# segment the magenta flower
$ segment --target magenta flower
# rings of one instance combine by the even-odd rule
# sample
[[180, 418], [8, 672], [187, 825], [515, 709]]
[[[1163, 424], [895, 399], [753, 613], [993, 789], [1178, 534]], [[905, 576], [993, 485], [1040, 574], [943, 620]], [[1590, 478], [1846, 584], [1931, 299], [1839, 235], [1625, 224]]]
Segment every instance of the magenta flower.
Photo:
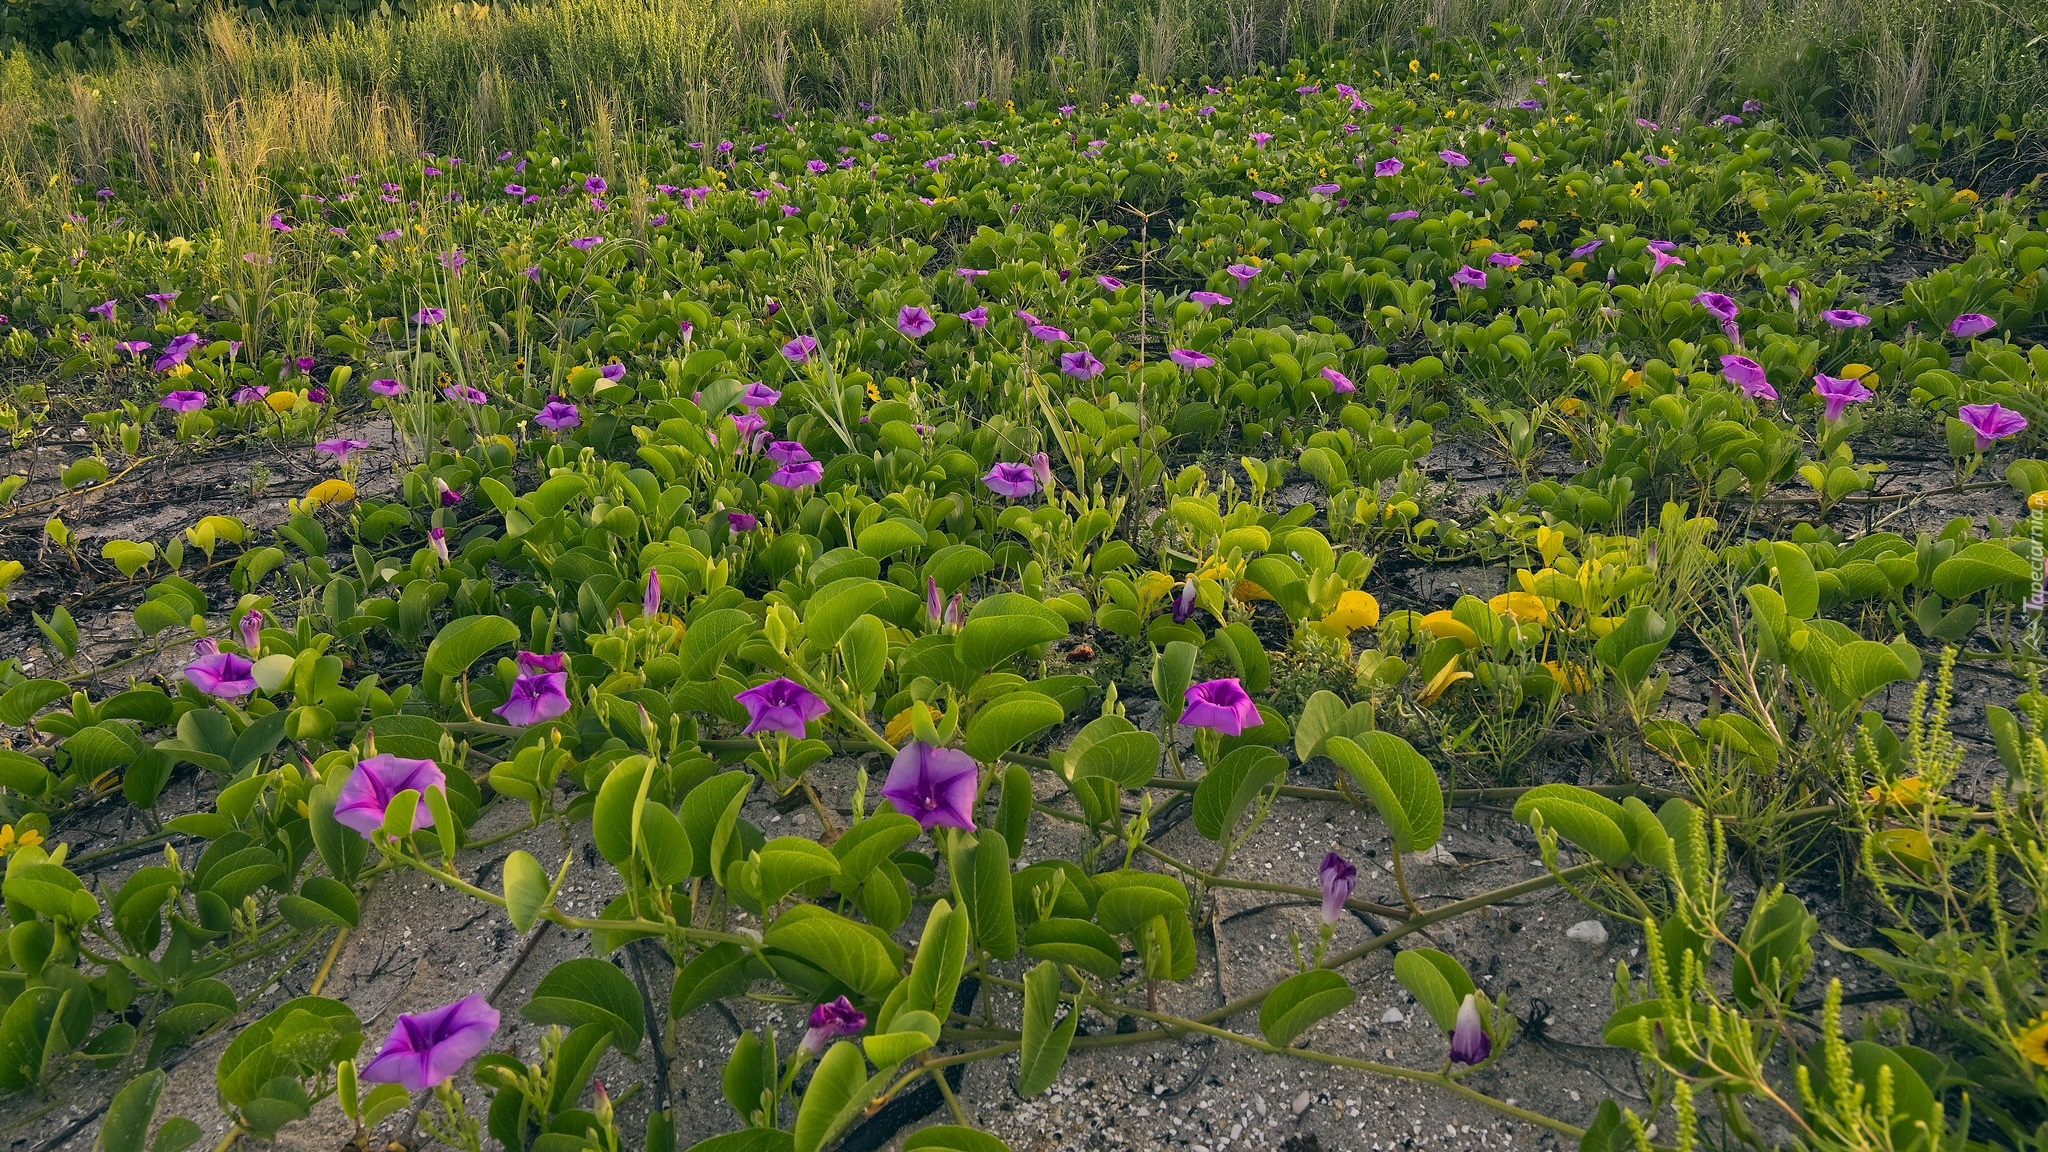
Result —
[[1687, 266], [1685, 261], [1661, 248], [1652, 249], [1654, 265], [1652, 272], [1652, 277], [1673, 266], [1682, 267]]
[[1491, 1053], [1491, 1040], [1484, 1027], [1477, 1005], [1476, 993], [1467, 993], [1458, 1010], [1451, 1039], [1450, 1057], [1453, 1062], [1473, 1066], [1484, 1062]]
[[764, 456], [775, 463], [782, 464], [796, 464], [813, 460], [812, 456], [800, 441], [773, 441], [764, 451]]
[[1117, 291], [1126, 287], [1125, 283], [1112, 276], [1098, 275], [1095, 279], [1098, 285], [1108, 291]]
[[920, 740], [912, 740], [897, 754], [880, 792], [898, 811], [915, 819], [925, 831], [942, 826], [971, 831], [976, 827], [972, 817], [979, 776], [978, 763], [964, 751], [933, 747]]
[[620, 363], [608, 363], [600, 368], [601, 375], [606, 381], [617, 382], [622, 380], [626, 370], [625, 365]]
[[205, 694], [228, 700], [237, 699], [256, 690], [258, 686], [253, 676], [253, 665], [247, 658], [231, 653], [215, 651], [200, 656], [183, 669], [183, 674], [192, 685]]
[[1284, 197], [1272, 192], [1262, 189], [1251, 192], [1251, 198], [1270, 205], [1276, 205], [1284, 202]]
[[1236, 678], [1223, 678], [1191, 685], [1185, 690], [1183, 711], [1179, 723], [1185, 726], [1211, 729], [1223, 735], [1237, 736], [1247, 729], [1260, 726], [1262, 721], [1256, 706]]
[[593, 195], [601, 195], [607, 191], [607, 184], [600, 175], [590, 175], [583, 183], [584, 192]]
[[1041, 341], [1049, 343], [1063, 342], [1071, 338], [1067, 332], [1055, 326], [1044, 324], [1033, 324], [1028, 329], [1028, 334]]
[[160, 313], [168, 312], [169, 308], [176, 300], [181, 293], [175, 291], [170, 292], [145, 294], [145, 298], [157, 306]]
[[460, 1068], [487, 1048], [502, 1018], [482, 993], [474, 993], [458, 1001], [425, 1013], [399, 1015], [377, 1056], [358, 1075], [364, 1083], [396, 1083], [410, 1092], [425, 1091], [449, 1080]]
[[728, 529], [733, 532], [746, 532], [754, 530], [758, 525], [758, 517], [749, 513], [728, 509], [727, 513]]
[[983, 478], [985, 484], [992, 491], [1007, 498], [1018, 499], [1029, 497], [1037, 491], [1038, 485], [1036, 476], [1028, 463], [997, 462]]
[[750, 409], [771, 407], [781, 399], [782, 393], [774, 388], [767, 386], [762, 382], [756, 381], [748, 385], [739, 398], [738, 403], [743, 407]]
[[462, 499], [462, 494], [448, 486], [444, 480], [437, 476], [433, 481], [433, 486], [437, 494], [439, 502], [443, 507], [451, 507], [459, 503]]
[[1256, 148], [1263, 149], [1268, 142], [1273, 138], [1272, 134], [1260, 131], [1252, 133], [1251, 138]]
[[792, 363], [800, 364], [805, 362], [817, 351], [818, 343], [815, 338], [807, 335], [801, 335], [790, 340], [781, 347], [781, 354]]
[[1480, 289], [1486, 287], [1486, 273], [1469, 265], [1463, 265], [1451, 275], [1450, 280], [1454, 287]]
[[1988, 450], [1994, 441], [2015, 435], [2028, 427], [2028, 420], [2021, 414], [1993, 403], [1960, 406], [1958, 416], [1975, 434], [1975, 446], [1978, 453]]
[[1829, 309], [1822, 312], [1822, 318], [1830, 325], [1838, 329], [1858, 328], [1867, 326], [1872, 322], [1870, 317], [1857, 311], [1846, 309]]
[[1496, 266], [1511, 268], [1519, 267], [1523, 262], [1520, 256], [1502, 252], [1494, 252], [1488, 256], [1488, 262]]
[[245, 651], [252, 654], [261, 647], [261, 632], [263, 617], [260, 611], [252, 609], [238, 620], [238, 629]]
[[1769, 382], [1764, 369], [1757, 361], [1746, 356], [1730, 354], [1720, 358], [1723, 375], [1738, 386], [1747, 398], [1763, 400], [1777, 400], [1779, 395]]
[[1032, 454], [1028, 462], [1034, 477], [1042, 489], [1050, 490], [1053, 484], [1053, 477], [1048, 454], [1042, 451]]
[[933, 331], [936, 325], [932, 316], [924, 307], [912, 305], [905, 305], [900, 309], [896, 322], [897, 330], [906, 337], [913, 339], [919, 339]]
[[1028, 328], [1041, 326], [1041, 321], [1032, 313], [1023, 309], [1014, 309], [1012, 315]]
[[1198, 586], [1195, 575], [1190, 573], [1184, 581], [1182, 588], [1172, 607], [1172, 618], [1176, 624], [1185, 624], [1191, 617], [1195, 608]]
[[1570, 256], [1575, 259], [1583, 258], [1591, 254], [1603, 245], [1604, 241], [1595, 239], [1579, 245], [1571, 250]]
[[1332, 385], [1333, 392], [1339, 394], [1346, 394], [1355, 392], [1355, 384], [1342, 372], [1333, 365], [1322, 369], [1319, 374]]
[[[384, 753], [360, 761], [340, 789], [334, 814], [336, 821], [370, 839], [383, 824], [389, 804], [402, 792], [413, 791], [423, 796], [432, 787], [445, 787], [445, 773], [430, 759], [411, 760]], [[415, 807], [411, 831], [418, 831], [434, 825], [433, 813], [424, 802]]]
[[643, 618], [652, 619], [658, 614], [662, 600], [663, 591], [658, 570], [651, 567], [646, 578], [643, 593]]
[[451, 400], [481, 405], [487, 402], [488, 398], [483, 392], [473, 386], [465, 385], [451, 385], [442, 389], [444, 396]]
[[777, 678], [736, 694], [734, 699], [745, 707], [750, 721], [742, 733], [777, 732], [794, 739], [803, 739], [807, 723], [821, 718], [830, 710], [825, 701], [803, 685], [787, 678]]
[[1168, 352], [1168, 358], [1175, 364], [1185, 369], [1210, 368], [1215, 362], [1211, 357], [1196, 351], [1184, 349], [1173, 349]]
[[807, 1029], [799, 1044], [801, 1052], [814, 1056], [821, 1052], [838, 1038], [859, 1035], [867, 1026], [867, 1018], [842, 995], [833, 1001], [816, 1005], [809, 1015]]
[[516, 653], [516, 662], [521, 674], [533, 674], [549, 672], [563, 672], [565, 668], [565, 659], [562, 653], [538, 654], [522, 650]]
[[182, 414], [204, 408], [207, 402], [206, 392], [195, 390], [179, 390], [167, 394], [160, 402], [160, 406], [173, 412]]
[[1374, 173], [1376, 177], [1391, 177], [1399, 174], [1404, 170], [1405, 164], [1398, 158], [1389, 158], [1377, 162], [1374, 167]]
[[1961, 339], [1970, 339], [1997, 328], [1997, 322], [1993, 317], [1978, 313], [1966, 313], [1956, 317], [1949, 327], [1950, 334]]
[[451, 557], [447, 544], [446, 531], [443, 527], [437, 525], [429, 528], [428, 533], [428, 541], [430, 549], [441, 564], [450, 564]]
[[1469, 165], [1470, 161], [1465, 155], [1454, 150], [1445, 149], [1439, 152], [1437, 156], [1448, 165], [1455, 168], [1461, 168]]
[[1389, 222], [1412, 220], [1420, 217], [1420, 211], [1413, 209], [1407, 209], [1398, 211], [1389, 214], [1388, 218]]
[[955, 268], [956, 273], [971, 284], [975, 278], [990, 275], [988, 270], [963, 267]]
[[823, 468], [822, 464], [814, 459], [785, 464], [770, 477], [770, 483], [787, 489], [796, 490], [815, 484], [822, 478]]
[[1322, 893], [1321, 922], [1326, 926], [1334, 926], [1342, 920], [1345, 905], [1356, 886], [1357, 868], [1333, 851], [1326, 854], [1320, 865], [1319, 878]]
[[1211, 307], [1226, 306], [1232, 302], [1232, 298], [1218, 293], [1202, 290], [1190, 292], [1190, 300], [1205, 310]]
[[510, 724], [523, 726], [546, 722], [566, 714], [570, 709], [570, 702], [566, 692], [566, 671], [541, 671], [515, 676], [507, 702], [493, 711]]
[[395, 398], [404, 394], [407, 390], [404, 384], [394, 379], [378, 379], [370, 382], [368, 387], [371, 392], [389, 398]]
[[1087, 348], [1078, 351], [1062, 354], [1060, 358], [1061, 370], [1064, 375], [1080, 380], [1091, 379], [1103, 370], [1103, 364]]
[[152, 342], [135, 340], [119, 341], [115, 346], [118, 352], [133, 355], [139, 355], [153, 347]]
[[370, 445], [366, 441], [344, 438], [335, 438], [316, 443], [314, 447], [316, 452], [333, 456], [339, 462], [344, 462], [355, 452], [365, 449]]
[[1815, 374], [1813, 393], [1822, 398], [1826, 406], [1825, 419], [1830, 422], [1840, 420], [1848, 404], [1864, 402], [1872, 398], [1874, 393], [1858, 380], [1834, 377], [1823, 374]]
[[978, 330], [984, 329], [990, 320], [986, 306], [978, 306], [973, 309], [960, 314], [961, 319]]
[[1693, 297], [1693, 302], [1699, 305], [1718, 320], [1725, 323], [1734, 320], [1739, 312], [1739, 305], [1731, 298], [1718, 292], [1703, 291]]
[[1249, 284], [1259, 273], [1260, 269], [1256, 266], [1240, 263], [1228, 265], [1226, 271], [1238, 281], [1241, 290]]
[[548, 401], [536, 414], [534, 419], [537, 424], [552, 431], [558, 432], [580, 426], [581, 421], [579, 411], [576, 405], [559, 397], [550, 397]]
[[197, 333], [185, 333], [174, 337], [168, 342], [162, 353], [152, 366], [153, 371], [162, 372], [185, 362], [189, 355], [203, 343], [202, 338]]
[[237, 405], [248, 405], [264, 399], [269, 391], [269, 385], [247, 385], [239, 389], [233, 394], [232, 399]]
[[755, 434], [766, 428], [766, 420], [754, 410], [733, 415], [732, 420], [742, 442], [741, 450], [744, 450]]
[[425, 307], [414, 314], [412, 318], [415, 323], [425, 326], [430, 326], [442, 323], [446, 318], [446, 313], [444, 309], [436, 307]]
[[1310, 186], [1309, 190], [1311, 193], [1328, 197], [1337, 195], [1342, 190], [1340, 185], [1332, 183], [1324, 183]]
[[928, 619], [935, 625], [941, 622], [943, 615], [943, 600], [935, 578], [927, 576], [926, 606]]

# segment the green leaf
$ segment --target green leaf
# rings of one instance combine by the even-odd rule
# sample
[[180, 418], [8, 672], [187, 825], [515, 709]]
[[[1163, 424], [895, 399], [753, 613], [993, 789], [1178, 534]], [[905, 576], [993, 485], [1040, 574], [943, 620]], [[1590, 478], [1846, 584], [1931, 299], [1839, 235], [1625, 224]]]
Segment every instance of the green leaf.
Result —
[[748, 1128], [708, 1138], [693, 1145], [687, 1152], [790, 1152], [795, 1143], [790, 1133], [778, 1129]]
[[453, 677], [465, 671], [488, 651], [518, 641], [520, 634], [518, 625], [500, 615], [476, 615], [457, 618], [442, 628], [429, 645], [425, 658], [425, 670], [442, 676]]
[[1283, 757], [1269, 748], [1249, 746], [1236, 749], [1221, 758], [1220, 762], [1200, 779], [1194, 795], [1193, 816], [1197, 831], [1206, 838], [1219, 843], [1232, 834], [1245, 811], [1265, 788], [1284, 777], [1287, 765]]
[[1130, 869], [1124, 869], [1096, 877], [1103, 890], [1096, 907], [1096, 921], [1106, 930], [1117, 935], [1129, 935], [1154, 917], [1184, 917], [1190, 898], [1185, 885], [1173, 877]]
[[99, 1152], [144, 1152], [147, 1135], [165, 1085], [166, 1075], [161, 1069], [152, 1069], [129, 1081], [114, 1097], [107, 1109], [98, 1138]]
[[1819, 924], [1798, 897], [1786, 893], [1781, 885], [1759, 894], [1741, 937], [1741, 952], [1732, 963], [1732, 992], [1744, 1009], [1758, 1010], [1766, 996], [1779, 1001], [1797, 988], [1812, 961], [1811, 940]]
[[1628, 1152], [1633, 1146], [1632, 1136], [1624, 1121], [1620, 1108], [1612, 1098], [1602, 1099], [1591, 1124], [1587, 1127], [1578, 1147], [1578, 1152]]
[[1028, 1099], [1043, 1092], [1055, 1081], [1066, 1060], [1081, 1014], [1079, 1007], [1071, 1007], [1064, 1018], [1054, 1023], [1061, 1001], [1061, 982], [1055, 963], [1046, 959], [1030, 970], [1024, 978], [1025, 990], [1017, 1093]]
[[1216, 634], [1209, 647], [1221, 649], [1224, 656], [1238, 673], [1242, 687], [1246, 692], [1255, 696], [1265, 691], [1270, 679], [1270, 660], [1260, 640], [1249, 626], [1240, 620], [1227, 625]]
[[993, 1135], [975, 1129], [952, 1125], [935, 1125], [921, 1129], [905, 1138], [902, 1146], [903, 1152], [1010, 1152], [1009, 1146]]
[[[768, 929], [763, 938], [773, 964], [783, 955], [798, 961], [826, 977], [829, 983], [865, 1000], [880, 1001], [900, 979], [900, 958], [870, 931], [822, 907], [800, 903], [784, 912]], [[787, 964], [776, 964], [778, 971], [784, 971]]]
[[858, 618], [838, 639], [836, 645], [847, 671], [848, 679], [861, 696], [874, 691], [885, 675], [888, 647], [884, 623], [875, 616], [865, 615]]
[[516, 930], [522, 934], [529, 932], [549, 898], [551, 885], [545, 871], [532, 855], [522, 850], [515, 850], [507, 856], [503, 866], [503, 885], [508, 914]]
[[1064, 720], [1066, 714], [1057, 702], [1037, 692], [1023, 691], [1006, 694], [982, 706], [966, 724], [964, 749], [978, 761], [992, 763], [1034, 736]]
[[23, 727], [45, 706], [69, 694], [70, 688], [65, 682], [53, 679], [30, 679], [17, 684], [0, 696], [0, 725]]
[[1560, 784], [1539, 785], [1522, 795], [1513, 809], [1514, 818], [1534, 827], [1538, 818], [1571, 844], [1611, 867], [1625, 863], [1632, 854], [1631, 841], [1625, 832], [1629, 819], [1622, 806], [1607, 798], [1575, 786]]
[[843, 889], [864, 882], [878, 865], [889, 858], [922, 831], [914, 819], [901, 813], [889, 812], [868, 817], [840, 837], [830, 848], [838, 860], [838, 883]]
[[[942, 898], [935, 903], [925, 925], [903, 993], [902, 1005], [907, 1009], [928, 1011], [942, 1017], [950, 1012], [965, 963], [971, 932], [968, 914], [964, 908], [955, 908]], [[893, 1029], [894, 1021], [885, 1021]]]
[[802, 837], [780, 837], [763, 846], [759, 854], [758, 895], [764, 908], [777, 904], [791, 892], [815, 881], [838, 878], [840, 870], [840, 859], [827, 847]]
[[1113, 780], [1123, 788], [1137, 788], [1149, 781], [1158, 769], [1162, 750], [1159, 736], [1147, 731], [1133, 730], [1108, 734], [1089, 744], [1073, 762], [1075, 780], [1097, 777]]
[[1448, 1032], [1454, 1027], [1458, 1010], [1466, 995], [1474, 993], [1477, 989], [1470, 977], [1455, 959], [1436, 949], [1416, 948], [1401, 952], [1395, 958], [1393, 967], [1397, 981], [1413, 995], [1441, 1030]]
[[1020, 594], [997, 594], [1014, 598], [1005, 603], [1015, 611], [1004, 614], [981, 614], [988, 600], [977, 606], [956, 639], [955, 652], [961, 663], [975, 673], [985, 672], [1011, 659], [1034, 645], [1048, 643], [1066, 635], [1069, 627], [1062, 617]]
[[1957, 600], [2001, 584], [2030, 580], [2034, 574], [2028, 561], [2001, 543], [1979, 540], [1935, 566], [1930, 579], [1934, 590], [1948, 600]]
[[1357, 1000], [1357, 993], [1342, 976], [1330, 969], [1318, 968], [1298, 973], [1274, 987], [1260, 1007], [1260, 1028], [1268, 1042], [1284, 1047], [1288, 1046], [1303, 1033], [1325, 1018], [1349, 1007]]
[[1620, 625], [1596, 643], [1593, 650], [1595, 659], [1608, 668], [1631, 690], [1640, 686], [1677, 629], [1648, 605], [1639, 605], [1629, 611]]
[[1194, 667], [1200, 652], [1195, 645], [1186, 641], [1176, 640], [1168, 643], [1155, 660], [1151, 676], [1153, 685], [1168, 723], [1178, 723], [1185, 708], [1185, 692], [1192, 682]]
[[1378, 731], [1359, 734], [1356, 738], [1334, 736], [1327, 740], [1325, 753], [1346, 769], [1379, 811], [1398, 850], [1404, 852], [1423, 852], [1438, 843], [1444, 820], [1444, 799], [1433, 768], [1404, 738]]
[[643, 1003], [631, 979], [612, 963], [592, 957], [582, 957], [558, 963], [540, 982], [521, 1015], [538, 1024], [558, 1024], [572, 1028], [585, 1024], [602, 1024], [610, 1028], [617, 1047], [629, 1055], [638, 1049], [645, 1028]]
[[677, 973], [672, 989], [669, 1012], [672, 1018], [680, 1018], [699, 1006], [744, 992], [753, 979], [765, 973], [764, 967], [738, 944], [723, 942], [712, 946], [694, 958]]
[[843, 1040], [834, 1043], [819, 1062], [798, 1106], [793, 1133], [793, 1152], [818, 1152], [845, 1130], [872, 1098], [887, 1072], [872, 1078], [868, 1076], [866, 1063], [858, 1046]]
[[1024, 953], [1035, 959], [1071, 964], [1104, 980], [1115, 979], [1122, 967], [1122, 950], [1113, 936], [1095, 923], [1071, 917], [1051, 916], [1037, 921], [1028, 927], [1024, 936]]
[[1813, 565], [1805, 550], [1793, 543], [1778, 540], [1771, 545], [1773, 567], [1788, 616], [1800, 620], [1810, 619], [1819, 609], [1819, 585]]
[[967, 879], [964, 893], [977, 940], [983, 949], [999, 960], [1013, 959], [1017, 949], [1011, 857], [1006, 838], [994, 828], [982, 828], [976, 834], [977, 843], [972, 850], [971, 874]]

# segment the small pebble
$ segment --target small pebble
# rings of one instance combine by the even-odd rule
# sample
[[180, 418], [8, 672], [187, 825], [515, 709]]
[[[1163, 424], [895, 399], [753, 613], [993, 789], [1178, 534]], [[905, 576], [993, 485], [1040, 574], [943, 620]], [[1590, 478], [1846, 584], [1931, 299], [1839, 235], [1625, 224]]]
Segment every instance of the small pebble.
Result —
[[1299, 1117], [1311, 1106], [1312, 1096], [1309, 1091], [1303, 1090], [1296, 1097], [1291, 1106], [1291, 1111], [1294, 1116]]
[[1398, 1024], [1405, 1023], [1406, 1018], [1401, 1010], [1397, 1007], [1388, 1007], [1381, 1017], [1381, 1023], [1392, 1024]]
[[1596, 920], [1589, 919], [1574, 924], [1566, 930], [1565, 936], [1570, 940], [1595, 946], [1604, 945], [1608, 939], [1608, 933], [1603, 924]]

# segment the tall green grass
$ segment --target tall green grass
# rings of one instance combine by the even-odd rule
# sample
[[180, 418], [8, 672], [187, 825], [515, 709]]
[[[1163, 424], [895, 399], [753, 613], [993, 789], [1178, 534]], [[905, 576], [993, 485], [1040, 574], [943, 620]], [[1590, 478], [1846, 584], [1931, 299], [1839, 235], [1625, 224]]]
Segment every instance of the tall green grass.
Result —
[[74, 70], [17, 50], [0, 62], [0, 197], [21, 201], [75, 178], [133, 177], [165, 196], [196, 192], [195, 154], [243, 169], [284, 153], [319, 160], [422, 149], [464, 155], [518, 144], [548, 120], [577, 131], [661, 123], [704, 137], [770, 109], [941, 106], [968, 99], [1108, 99], [1136, 80], [1165, 83], [1220, 77], [1328, 49], [1363, 49], [1400, 62], [1454, 36], [1512, 36], [1550, 68], [1607, 69], [1653, 119], [1694, 117], [1750, 96], [1879, 145], [1897, 142], [1913, 122], [1942, 119], [2048, 130], [2048, 0], [1018, 0], [539, 0], [491, 7], [456, 2], [410, 16], [284, 30], [215, 10], [184, 43], [117, 48]]

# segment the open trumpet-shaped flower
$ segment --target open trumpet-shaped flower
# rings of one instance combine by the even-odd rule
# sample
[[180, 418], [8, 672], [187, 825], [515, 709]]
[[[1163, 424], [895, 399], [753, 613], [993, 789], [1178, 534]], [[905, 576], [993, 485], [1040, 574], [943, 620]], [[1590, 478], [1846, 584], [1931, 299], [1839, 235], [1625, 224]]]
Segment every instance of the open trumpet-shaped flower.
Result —
[[552, 431], [562, 431], [580, 426], [581, 422], [579, 410], [575, 404], [564, 400], [559, 397], [551, 397], [548, 401], [535, 415], [535, 423]]
[[792, 363], [802, 364], [817, 352], [818, 342], [814, 337], [804, 335], [793, 338], [781, 347], [781, 354]]
[[359, 1074], [364, 1083], [396, 1083], [410, 1092], [426, 1091], [448, 1080], [470, 1060], [481, 1054], [488, 1046], [502, 1019], [482, 993], [474, 993], [458, 1001], [425, 1013], [399, 1015], [377, 1056]]
[[1486, 288], [1486, 274], [1481, 270], [1468, 265], [1462, 265], [1458, 270], [1452, 273], [1450, 280], [1454, 287], [1476, 289]]
[[936, 323], [930, 313], [923, 307], [912, 305], [905, 305], [899, 311], [896, 323], [897, 331], [910, 339], [920, 339], [934, 330]]
[[[570, 711], [570, 701], [566, 692], [566, 672], [558, 670], [529, 672], [515, 677], [506, 703], [493, 711], [510, 724], [523, 726], [541, 723], [558, 718]], [[559, 666], [560, 661], [557, 655], [555, 662]]]
[[214, 651], [200, 656], [184, 668], [183, 673], [187, 680], [205, 694], [228, 700], [237, 699], [256, 690], [257, 684], [253, 675], [253, 663], [242, 656], [231, 653]]
[[1848, 405], [1869, 400], [1875, 393], [1856, 379], [1834, 377], [1816, 373], [1813, 394], [1821, 397], [1825, 404], [1825, 419], [1830, 422], [1839, 421]]
[[[431, 759], [407, 759], [384, 753], [361, 760], [339, 791], [334, 815], [337, 822], [357, 831], [367, 838], [372, 837], [384, 822], [389, 805], [401, 793], [410, 790], [423, 796], [430, 787], [445, 786], [446, 775]], [[433, 814], [424, 802], [415, 807], [411, 830], [415, 832], [434, 825]]]
[[1211, 307], [1226, 306], [1232, 303], [1232, 298], [1219, 293], [1203, 290], [1199, 290], [1190, 293], [1189, 300], [1205, 310]]
[[906, 744], [894, 760], [880, 793], [901, 812], [915, 819], [926, 832], [939, 825], [969, 831], [975, 829], [972, 812], [978, 784], [979, 766], [972, 756], [958, 749], [936, 748], [918, 739]]
[[1849, 309], [1829, 309], [1822, 312], [1822, 319], [1835, 328], [1841, 329], [1865, 327], [1871, 323], [1871, 316]]
[[1184, 695], [1184, 709], [1179, 722], [1183, 726], [1206, 728], [1227, 736], [1237, 736], [1247, 729], [1259, 727], [1262, 721], [1256, 706], [1236, 678], [1221, 678], [1187, 686]]
[[1029, 463], [997, 462], [983, 478], [985, 484], [993, 492], [1012, 499], [1019, 499], [1031, 496], [1038, 490], [1038, 481]]
[[822, 479], [823, 465], [815, 460], [803, 460], [788, 463], [777, 469], [770, 477], [769, 483], [788, 489], [797, 490], [817, 483]]
[[179, 414], [189, 413], [205, 407], [207, 402], [206, 392], [195, 390], [178, 390], [167, 394], [160, 402], [160, 407]]
[[1065, 353], [1060, 356], [1061, 373], [1069, 377], [1080, 380], [1088, 380], [1099, 374], [1103, 369], [1103, 363], [1085, 348], [1074, 352]]
[[1992, 403], [1960, 406], [1958, 416], [1974, 433], [1976, 450], [1980, 452], [1988, 450], [1994, 441], [2012, 436], [2027, 428], [2028, 422], [2024, 415]]
[[1762, 366], [1756, 361], [1746, 356], [1730, 354], [1722, 356], [1720, 360], [1724, 376], [1739, 387], [1745, 395], [1753, 399], [1776, 400], [1778, 395], [1774, 387], [1769, 382]]
[[747, 711], [750, 721], [742, 733], [777, 732], [795, 739], [803, 739], [807, 723], [821, 718], [830, 710], [825, 701], [803, 685], [787, 678], [777, 678], [736, 694], [735, 698]]
[[1184, 349], [1173, 349], [1168, 352], [1169, 361], [1184, 369], [1193, 369], [1213, 367], [1214, 361], [1211, 357], [1196, 351]]
[[1961, 339], [1970, 339], [1997, 328], [1997, 322], [1993, 317], [1978, 313], [1965, 313], [1957, 317], [1948, 327], [1951, 335]]

